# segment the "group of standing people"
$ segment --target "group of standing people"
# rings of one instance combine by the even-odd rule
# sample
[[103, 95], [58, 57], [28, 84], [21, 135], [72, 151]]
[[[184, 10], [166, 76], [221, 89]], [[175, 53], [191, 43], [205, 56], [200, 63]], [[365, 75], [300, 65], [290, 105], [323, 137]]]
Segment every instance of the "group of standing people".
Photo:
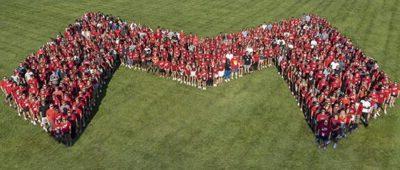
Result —
[[236, 33], [220, 33], [216, 37], [201, 39], [196, 35], [159, 28], [154, 29], [134, 23], [129, 24], [117, 17], [91, 12], [67, 27], [64, 32], [43, 46], [34, 54], [29, 55], [15, 70], [13, 76], [0, 80], [0, 87], [6, 95], [6, 102], [17, 109], [19, 115], [35, 124], [40, 124], [43, 129], [50, 132], [56, 139], [69, 145], [80, 134], [92, 115], [92, 110], [96, 106], [105, 85], [120, 63], [128, 68], [145, 71], [205, 90], [207, 87], [218, 86], [249, 73], [275, 65], [282, 76], [287, 82], [298, 102], [309, 124], [325, 148], [330, 139], [335, 143], [358, 126], [362, 122], [367, 125], [371, 117], [376, 117], [389, 106], [393, 106], [399, 91], [398, 85], [390, 80], [373, 59], [367, 57], [346, 38], [330, 26], [325, 19], [312, 15], [306, 15], [300, 18], [294, 18], [271, 24], [266, 24], [250, 29], [245, 29]]
[[[359, 49], [354, 46], [350, 40], [342, 35], [335, 29], [325, 19], [315, 16], [306, 15], [302, 18], [280, 23], [287, 36], [282, 36], [280, 45], [281, 53], [276, 56], [275, 64], [279, 72], [288, 84], [300, 107], [308, 123], [315, 133], [318, 142], [322, 148], [326, 148], [331, 141], [335, 149], [339, 139], [344, 138], [361, 124], [368, 126], [370, 118], [376, 118], [387, 113], [387, 108], [394, 106], [396, 97], [398, 97], [400, 88], [398, 84], [390, 80], [387, 74], [380, 70], [376, 60], [368, 57]], [[295, 38], [291, 38], [294, 34]]]

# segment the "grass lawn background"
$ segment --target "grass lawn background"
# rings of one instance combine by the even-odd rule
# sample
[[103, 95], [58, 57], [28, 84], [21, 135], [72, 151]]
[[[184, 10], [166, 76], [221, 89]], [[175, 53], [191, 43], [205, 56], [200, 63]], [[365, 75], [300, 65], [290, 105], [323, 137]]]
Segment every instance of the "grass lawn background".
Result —
[[[400, 138], [399, 101], [396, 107], [389, 110], [390, 115], [372, 122], [368, 129], [362, 128], [348, 138], [341, 141], [338, 149], [319, 150], [315, 145], [313, 136], [286, 85], [274, 68], [259, 72], [217, 88], [203, 91], [137, 71], [129, 70], [121, 67], [112, 78], [98, 112], [76, 144], [69, 148], [57, 143], [39, 128], [30, 124], [16, 115], [16, 111], [1, 103], [0, 108], [0, 169], [21, 168], [49, 169], [60, 168], [98, 169], [109, 168], [183, 169], [224, 168], [302, 168], [389, 169], [400, 168]], [[36, 50], [86, 11], [99, 11], [121, 17], [127, 20], [147, 25], [153, 28], [159, 26], [173, 30], [197, 33], [203, 37], [216, 35], [220, 32], [235, 32], [247, 27], [253, 27], [265, 22], [272, 22], [291, 17], [299, 17], [304, 13], [311, 12], [327, 18], [336, 27], [366, 53], [379, 61], [381, 67], [395, 80], [400, 81], [400, 13], [398, 0], [341, 0], [333, 1], [319, 0], [273, 1], [257, 0], [217, 1], [213, 0], [181, 1], [166, 0], [152, 1], [129, 1], [125, 0], [109, 1], [64, 1], [52, 0], [42, 1], [15, 0], [0, 2], [0, 76], [9, 76], [19, 63], [30, 53]]]

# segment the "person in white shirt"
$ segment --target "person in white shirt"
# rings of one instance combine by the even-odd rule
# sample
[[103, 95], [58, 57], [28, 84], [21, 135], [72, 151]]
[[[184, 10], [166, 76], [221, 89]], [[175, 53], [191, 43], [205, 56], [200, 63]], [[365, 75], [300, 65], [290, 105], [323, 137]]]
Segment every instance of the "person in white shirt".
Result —
[[370, 115], [372, 110], [371, 103], [369, 98], [364, 98], [366, 99], [361, 100], [362, 108], [362, 120], [365, 126], [367, 127], [368, 125]]
[[332, 61], [330, 65], [333, 70], [337, 70], [339, 65], [339, 63], [335, 60], [333, 61]]
[[317, 43], [318, 44], [316, 40], [312, 40], [311, 43], [311, 47], [313, 48], [317, 47]]
[[34, 74], [31, 70], [28, 70], [25, 74], [25, 80], [28, 81], [31, 79]]
[[233, 58], [233, 54], [229, 52], [226, 54], [226, 58], [230, 60]]
[[267, 24], [263, 24], [260, 26], [264, 29], [263, 30], [267, 29], [268, 24], [267, 26]]
[[252, 47], [248, 46], [246, 49], [247, 54], [252, 55], [253, 51], [254, 51]]

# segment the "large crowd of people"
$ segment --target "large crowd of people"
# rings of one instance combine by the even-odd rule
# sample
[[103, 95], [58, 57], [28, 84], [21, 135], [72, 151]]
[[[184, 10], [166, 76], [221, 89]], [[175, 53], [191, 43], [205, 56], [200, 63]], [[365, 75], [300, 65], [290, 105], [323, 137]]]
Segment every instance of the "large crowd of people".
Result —
[[390, 80], [373, 59], [368, 57], [351, 43], [350, 39], [343, 36], [323, 18], [312, 15], [305, 15], [300, 18], [294, 18], [271, 24], [266, 24], [250, 29], [245, 29], [236, 33], [221, 33], [215, 37], [201, 39], [196, 35], [159, 28], [154, 29], [133, 23], [129, 24], [119, 18], [99, 13], [86, 13], [83, 17], [67, 27], [64, 32], [39, 49], [36, 53], [28, 56], [15, 70], [13, 76], [0, 80], [0, 87], [6, 95], [6, 102], [11, 106], [17, 108], [19, 115], [35, 124], [39, 124], [44, 130], [49, 132], [59, 141], [69, 145], [83, 130], [90, 118], [105, 85], [120, 63], [130, 69], [140, 70], [148, 72], [205, 90], [208, 87], [218, 86], [249, 73], [275, 65], [282, 76], [287, 82], [304, 114], [307, 121], [317, 137], [319, 143], [325, 148], [331, 140], [335, 146], [339, 138], [344, 138], [362, 123], [367, 126], [370, 118], [375, 118], [386, 112], [387, 106], [393, 106], [399, 92], [399, 85]]

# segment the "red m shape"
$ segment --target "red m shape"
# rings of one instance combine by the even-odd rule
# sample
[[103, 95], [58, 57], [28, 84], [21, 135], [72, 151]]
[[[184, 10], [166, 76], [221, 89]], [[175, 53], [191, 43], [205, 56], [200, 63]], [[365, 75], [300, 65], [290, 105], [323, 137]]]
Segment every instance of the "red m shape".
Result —
[[300, 18], [294, 18], [271, 24], [264, 24], [258, 27], [235, 33], [220, 34], [213, 38], [200, 38], [194, 34], [189, 34], [158, 28], [154, 30], [134, 23], [128, 23], [118, 18], [100, 13], [86, 13], [83, 17], [67, 27], [64, 32], [43, 46], [34, 54], [29, 55], [15, 70], [12, 76], [1, 81], [0, 87], [6, 95], [7, 102], [13, 107], [17, 108], [19, 114], [35, 124], [39, 124], [58, 139], [70, 145], [73, 138], [80, 134], [93, 114], [93, 110], [104, 86], [121, 63], [126, 67], [143, 70], [190, 85], [203, 89], [219, 85], [270, 65], [275, 65], [295, 96], [312, 130], [324, 134], [318, 127], [325, 120], [329, 121], [329, 133], [334, 133], [339, 128], [341, 136], [355, 128], [361, 121], [368, 126], [369, 116], [378, 116], [381, 110], [386, 111], [386, 106], [392, 106], [399, 93], [398, 85], [390, 80], [373, 59], [368, 57], [349, 40], [336, 30], [323, 18], [313, 15], [306, 15]]

